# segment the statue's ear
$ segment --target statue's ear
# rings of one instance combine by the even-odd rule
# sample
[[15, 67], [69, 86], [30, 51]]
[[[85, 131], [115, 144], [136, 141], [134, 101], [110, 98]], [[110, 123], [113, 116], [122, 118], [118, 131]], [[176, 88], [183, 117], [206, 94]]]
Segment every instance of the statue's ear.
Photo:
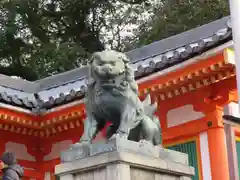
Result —
[[124, 53], [121, 53], [120, 58], [121, 56], [122, 61], [126, 64], [127, 64], [131, 61], [130, 60]]
[[88, 76], [92, 77], [93, 75], [92, 64], [97, 54], [98, 53], [93, 53], [89, 61], [88, 66]]
[[92, 66], [87, 67], [89, 68], [88, 71], [88, 76], [85, 81], [87, 86], [91, 85], [92, 83], [93, 85], [94, 80], [93, 76], [94, 78], [94, 73], [91, 67]]
[[90, 58], [89, 63], [90, 64], [92, 64], [96, 55], [94, 52]]

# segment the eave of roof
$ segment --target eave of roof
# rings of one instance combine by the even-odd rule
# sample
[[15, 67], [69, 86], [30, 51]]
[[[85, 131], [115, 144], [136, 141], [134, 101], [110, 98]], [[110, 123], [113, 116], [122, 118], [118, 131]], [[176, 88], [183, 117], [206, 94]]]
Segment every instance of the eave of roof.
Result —
[[[228, 26], [229, 17], [225, 17], [218, 20], [191, 30], [174, 36], [131, 51], [126, 53], [132, 60], [132, 66], [135, 71], [136, 80], [140, 78], [182, 62], [190, 58], [228, 41], [232, 39], [232, 34], [231, 30]], [[84, 67], [33, 82], [15, 79], [5, 76], [0, 76], [0, 101], [17, 106], [29, 109], [42, 108], [48, 108], [82, 98], [86, 90], [85, 79], [87, 75], [88, 67]]]
[[234, 123], [238, 123], [236, 124], [240, 125], [240, 117], [236, 117], [231, 115], [223, 115], [223, 118], [226, 120], [230, 121]]

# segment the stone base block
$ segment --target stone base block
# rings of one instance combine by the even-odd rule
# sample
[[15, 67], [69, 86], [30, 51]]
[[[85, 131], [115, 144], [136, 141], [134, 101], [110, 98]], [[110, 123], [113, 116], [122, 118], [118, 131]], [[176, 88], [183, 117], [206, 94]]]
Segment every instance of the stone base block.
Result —
[[148, 180], [191, 180], [191, 178], [194, 174], [194, 168], [188, 165], [188, 158], [186, 154], [164, 149], [160, 147], [155, 147], [148, 143], [139, 143], [126, 140], [125, 139], [115, 138], [104, 144], [93, 144], [89, 145], [85, 144], [75, 144], [67, 151], [62, 153], [61, 158], [63, 164], [57, 165], [55, 169], [56, 175], [60, 177], [60, 180]]

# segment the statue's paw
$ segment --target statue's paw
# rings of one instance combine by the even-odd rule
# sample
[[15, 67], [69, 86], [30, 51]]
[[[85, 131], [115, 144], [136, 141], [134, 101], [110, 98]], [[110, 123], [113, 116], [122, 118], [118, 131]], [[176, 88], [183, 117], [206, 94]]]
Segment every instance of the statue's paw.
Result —
[[124, 139], [128, 139], [128, 134], [127, 133], [123, 133], [120, 132], [113, 134], [111, 138], [110, 139], [110, 140], [113, 139], [119, 138]]
[[91, 143], [91, 141], [82, 141], [78, 142], [74, 144], [71, 145], [70, 149], [77, 148], [83, 146], [90, 145]]
[[154, 146], [152, 142], [148, 140], [142, 139], [138, 142], [144, 145], [149, 145]]

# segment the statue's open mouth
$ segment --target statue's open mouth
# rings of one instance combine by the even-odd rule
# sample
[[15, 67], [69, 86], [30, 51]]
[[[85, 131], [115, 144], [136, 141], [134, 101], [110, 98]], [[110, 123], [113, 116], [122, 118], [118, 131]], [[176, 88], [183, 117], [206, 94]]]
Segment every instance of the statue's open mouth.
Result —
[[117, 77], [121, 76], [124, 72], [119, 73], [107, 72], [97, 72], [97, 73], [99, 76], [100, 77], [106, 81], [110, 81], [116, 78]]
[[115, 80], [102, 80], [101, 82], [101, 86], [105, 88], [110, 88], [108, 89], [115, 88], [116, 87]]

